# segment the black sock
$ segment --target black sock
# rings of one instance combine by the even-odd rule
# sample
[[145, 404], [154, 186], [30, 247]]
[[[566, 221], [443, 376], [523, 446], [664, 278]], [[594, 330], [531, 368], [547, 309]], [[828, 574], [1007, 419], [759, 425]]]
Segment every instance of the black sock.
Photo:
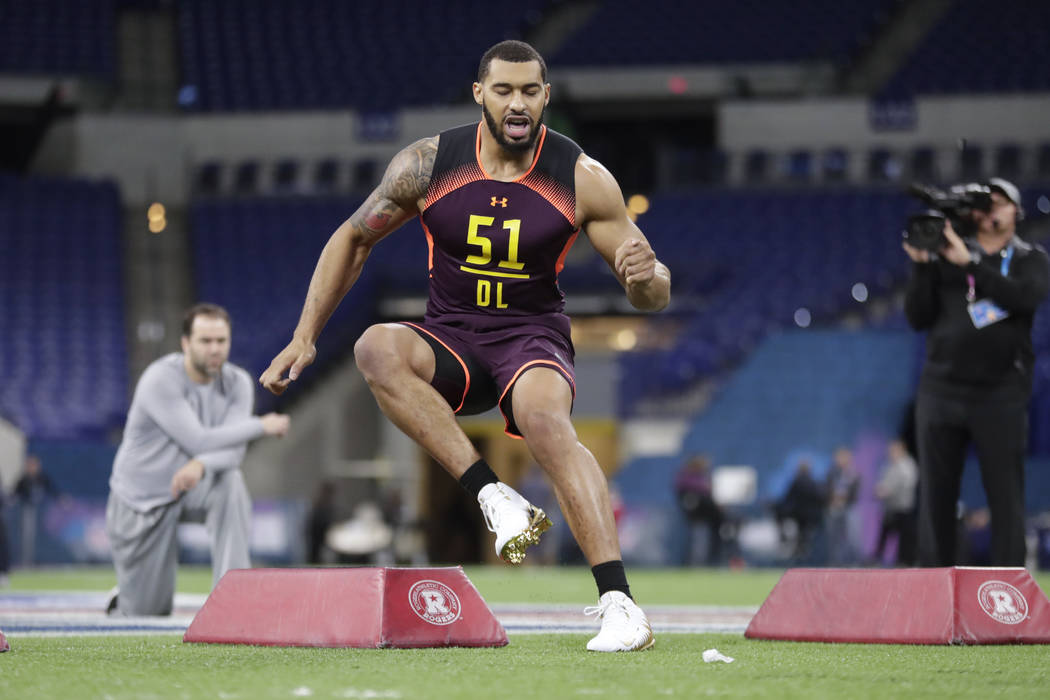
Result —
[[593, 566], [591, 570], [597, 585], [600, 597], [609, 591], [616, 590], [622, 592], [632, 599], [622, 560], [612, 560]]
[[477, 499], [481, 489], [488, 484], [499, 482], [498, 477], [492, 470], [484, 459], [480, 459], [468, 468], [468, 470], [460, 477], [459, 482], [467, 492]]

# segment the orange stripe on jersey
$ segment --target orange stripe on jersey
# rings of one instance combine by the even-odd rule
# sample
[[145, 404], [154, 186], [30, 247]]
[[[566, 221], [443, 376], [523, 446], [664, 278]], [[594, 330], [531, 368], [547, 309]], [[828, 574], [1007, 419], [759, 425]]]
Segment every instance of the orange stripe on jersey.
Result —
[[424, 333], [439, 343], [452, 354], [462, 367], [465, 377], [465, 385], [459, 406], [454, 409], [454, 413], [458, 413], [462, 408], [465, 402], [466, 396], [468, 395], [471, 381], [470, 373], [465, 363], [459, 355], [451, 349], [448, 345], [435, 335], [423, 327], [411, 322], [401, 322], [405, 325]]
[[520, 184], [528, 187], [545, 199], [561, 213], [567, 220], [572, 228], [577, 228], [575, 217], [576, 211], [575, 191], [543, 173], [534, 173], [521, 180]]
[[516, 372], [501, 395], [497, 405], [505, 420], [505, 434], [514, 439], [524, 439], [523, 437], [509, 432], [509, 420], [507, 416], [503, 411], [502, 404], [508, 393], [524, 371], [536, 365], [548, 365], [559, 371], [569, 384], [574, 398], [576, 393], [576, 388], [570, 373], [564, 367], [558, 363], [550, 360], [533, 360], [521, 366]]
[[421, 213], [419, 219], [427, 240], [428, 250], [428, 272], [433, 271], [434, 238], [423, 220]]
[[563, 269], [566, 256], [578, 237], [579, 229], [577, 229], [567, 241], [566, 244], [558, 258], [556, 264], [556, 275], [560, 273]]

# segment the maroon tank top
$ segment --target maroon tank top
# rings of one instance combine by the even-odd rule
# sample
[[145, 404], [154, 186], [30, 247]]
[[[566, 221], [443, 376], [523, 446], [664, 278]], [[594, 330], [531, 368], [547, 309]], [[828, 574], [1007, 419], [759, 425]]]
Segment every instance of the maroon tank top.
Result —
[[435, 321], [455, 321], [483, 328], [506, 326], [528, 315], [549, 319], [549, 324], [568, 332], [568, 320], [563, 316], [564, 298], [556, 280], [577, 234], [575, 190], [575, 166], [582, 149], [571, 140], [544, 126], [538, 136], [536, 154], [529, 170], [514, 182], [491, 180], [479, 160], [482, 124], [468, 124], [442, 132], [421, 218], [429, 247], [429, 295], [426, 318]]

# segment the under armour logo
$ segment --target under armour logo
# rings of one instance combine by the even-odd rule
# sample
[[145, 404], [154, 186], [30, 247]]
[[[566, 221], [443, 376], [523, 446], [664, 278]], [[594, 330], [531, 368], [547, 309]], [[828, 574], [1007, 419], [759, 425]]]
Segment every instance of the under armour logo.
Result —
[[495, 196], [491, 196], [491, 206], [496, 208], [497, 204], [503, 208], [507, 208], [508, 198], [506, 197], [498, 198]]

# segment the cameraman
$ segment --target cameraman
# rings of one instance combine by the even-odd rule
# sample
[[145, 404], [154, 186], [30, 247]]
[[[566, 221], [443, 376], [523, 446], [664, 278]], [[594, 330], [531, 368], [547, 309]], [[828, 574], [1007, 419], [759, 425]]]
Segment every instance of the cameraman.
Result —
[[1014, 230], [1022, 214], [1020, 193], [1012, 183], [994, 177], [989, 183], [990, 209], [973, 208], [974, 237], [962, 240], [949, 219], [945, 223], [941, 248], [936, 254], [905, 243], [903, 248], [915, 264], [904, 306], [910, 323], [915, 330], [928, 330], [926, 359], [918, 390], [916, 424], [920, 471], [919, 514], [919, 560], [921, 566], [950, 566], [956, 563], [956, 510], [965, 458], [970, 442], [975, 446], [991, 517], [991, 564], [997, 566], [1024, 566], [1025, 558], [1023, 479], [1028, 426], [1027, 407], [1032, 385], [1033, 353], [1031, 331], [1034, 313], [1050, 289], [1050, 262], [1044, 249], [1019, 239]]

